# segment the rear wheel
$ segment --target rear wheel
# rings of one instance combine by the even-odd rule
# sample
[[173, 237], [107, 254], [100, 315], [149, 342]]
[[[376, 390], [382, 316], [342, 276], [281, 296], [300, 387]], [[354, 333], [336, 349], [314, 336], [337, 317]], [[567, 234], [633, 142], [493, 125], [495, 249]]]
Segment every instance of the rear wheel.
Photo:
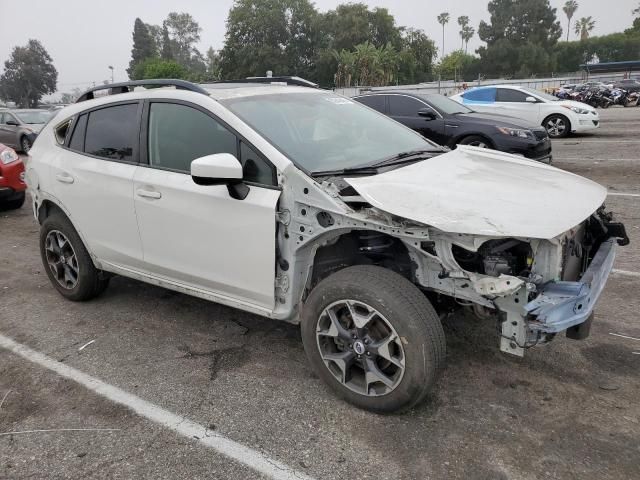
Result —
[[486, 138], [476, 135], [472, 135], [474, 136], [469, 136], [462, 139], [458, 143], [459, 145], [463, 145], [474, 146], [481, 148], [492, 148], [491, 144]]
[[90, 256], [76, 231], [69, 220], [62, 213], [56, 212], [43, 221], [40, 232], [40, 249], [42, 261], [47, 274], [52, 284], [61, 295], [70, 300], [77, 301], [84, 301], [94, 298], [104, 291], [108, 285], [109, 277], [102, 272], [96, 269]]
[[29, 152], [32, 146], [32, 144], [30, 140], [25, 136], [23, 136], [20, 143], [21, 149], [24, 154], [25, 152], [25, 154]]
[[568, 118], [562, 115], [556, 114], [550, 116], [544, 121], [543, 125], [546, 129], [550, 138], [563, 138], [569, 135], [571, 130], [571, 126]]
[[354, 266], [340, 271], [324, 280], [314, 288], [304, 306], [302, 318], [302, 338], [309, 361], [317, 373], [339, 396], [358, 407], [381, 413], [389, 413], [410, 408], [420, 402], [427, 396], [444, 364], [446, 348], [443, 331], [439, 318], [428, 299], [407, 279], [387, 269], [373, 266]]

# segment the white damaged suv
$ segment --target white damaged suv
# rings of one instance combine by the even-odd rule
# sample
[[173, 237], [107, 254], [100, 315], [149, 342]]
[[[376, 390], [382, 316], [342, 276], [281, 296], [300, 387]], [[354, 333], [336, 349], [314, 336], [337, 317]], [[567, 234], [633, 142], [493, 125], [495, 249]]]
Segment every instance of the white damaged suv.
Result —
[[[89, 300], [104, 291], [112, 275], [122, 275], [275, 319], [301, 324], [302, 339], [310, 362], [321, 378], [346, 400], [366, 409], [385, 413], [409, 408], [425, 398], [445, 361], [445, 339], [438, 310], [461, 304], [484, 318], [499, 319], [499, 349], [520, 356], [530, 346], [546, 344], [562, 331], [573, 339], [587, 336], [593, 312], [613, 264], [616, 246], [629, 243], [624, 228], [602, 207], [608, 192], [593, 182], [555, 168], [504, 153], [464, 146], [449, 152], [385, 116], [333, 92], [296, 85], [295, 77], [286, 84], [232, 83], [197, 85], [181, 81], [155, 80], [109, 85], [111, 95], [95, 98], [93, 89], [50, 121], [33, 146], [27, 164], [27, 180], [40, 230], [41, 257], [52, 284], [68, 300]], [[134, 88], [142, 85], [167, 88]]]

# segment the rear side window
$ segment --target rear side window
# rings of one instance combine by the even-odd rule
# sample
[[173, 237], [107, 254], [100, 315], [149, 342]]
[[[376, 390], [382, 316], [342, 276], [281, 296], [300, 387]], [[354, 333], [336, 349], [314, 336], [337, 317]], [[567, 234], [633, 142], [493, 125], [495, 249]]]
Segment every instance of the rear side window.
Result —
[[79, 117], [77, 121], [71, 137], [69, 143], [68, 147], [73, 150], [81, 152], [84, 150], [84, 141], [88, 114], [84, 114]]
[[222, 153], [229, 153], [237, 156], [236, 136], [215, 120], [201, 111], [184, 105], [167, 103], [152, 103], [149, 111], [148, 149], [149, 163], [153, 166], [189, 173], [191, 162], [195, 159], [211, 154]]
[[138, 103], [134, 104], [118, 105], [97, 110], [90, 112], [87, 120], [84, 151], [89, 154], [109, 159], [128, 161], [134, 161], [134, 148], [136, 139], [138, 135]]
[[385, 95], [372, 95], [370, 96], [366, 96], [357, 98], [356, 100], [361, 103], [381, 113], [385, 113], [386, 110], [385, 105]]
[[392, 95], [389, 98], [389, 114], [392, 116], [409, 116], [411, 117], [418, 116], [418, 111], [426, 106], [423, 103], [413, 98], [404, 96]]
[[518, 90], [508, 89], [500, 88], [502, 89], [498, 89], [497, 96], [497, 102], [520, 103], [524, 103], [529, 95], [524, 92]]
[[463, 94], [464, 103], [494, 103], [496, 100], [496, 88], [483, 88], [469, 91]]

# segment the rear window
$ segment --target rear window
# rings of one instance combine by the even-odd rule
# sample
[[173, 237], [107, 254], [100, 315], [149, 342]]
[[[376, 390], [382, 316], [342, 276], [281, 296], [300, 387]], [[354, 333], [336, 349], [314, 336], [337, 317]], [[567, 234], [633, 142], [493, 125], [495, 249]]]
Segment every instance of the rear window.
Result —
[[495, 102], [496, 98], [496, 88], [485, 88], [483, 89], [478, 89], [472, 90], [467, 92], [462, 95], [465, 103], [491, 103]]
[[529, 95], [526, 93], [518, 90], [501, 88], [502, 89], [498, 89], [497, 96], [497, 102], [515, 103], [519, 103], [526, 102], [526, 99]]
[[134, 147], [138, 134], [138, 103], [108, 107], [90, 112], [87, 122], [85, 140], [85, 153], [109, 159], [125, 161], [134, 161]]

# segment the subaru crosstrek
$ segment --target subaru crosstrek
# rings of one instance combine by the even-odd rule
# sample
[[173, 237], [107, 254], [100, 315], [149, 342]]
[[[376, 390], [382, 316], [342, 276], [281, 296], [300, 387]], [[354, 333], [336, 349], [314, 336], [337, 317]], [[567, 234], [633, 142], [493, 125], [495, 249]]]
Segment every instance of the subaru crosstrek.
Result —
[[[607, 190], [590, 180], [517, 156], [468, 146], [449, 152], [385, 116], [333, 92], [299, 86], [245, 83], [196, 85], [185, 82], [157, 80], [110, 85], [113, 94], [96, 99], [92, 90], [60, 112], [42, 131], [31, 150], [26, 172], [35, 217], [40, 224], [40, 253], [51, 283], [66, 298], [77, 301], [92, 299], [105, 289], [112, 275], [122, 275], [275, 319], [301, 324], [302, 340], [309, 360], [321, 378], [345, 399], [367, 410], [389, 412], [409, 408], [426, 397], [445, 361], [445, 337], [437, 309], [446, 298], [500, 321], [498, 340], [502, 351], [521, 356], [530, 346], [546, 344], [562, 331], [572, 338], [584, 338], [614, 260], [616, 245], [629, 242], [623, 227], [603, 208]], [[139, 84], [170, 84], [176, 87], [129, 91]]]

